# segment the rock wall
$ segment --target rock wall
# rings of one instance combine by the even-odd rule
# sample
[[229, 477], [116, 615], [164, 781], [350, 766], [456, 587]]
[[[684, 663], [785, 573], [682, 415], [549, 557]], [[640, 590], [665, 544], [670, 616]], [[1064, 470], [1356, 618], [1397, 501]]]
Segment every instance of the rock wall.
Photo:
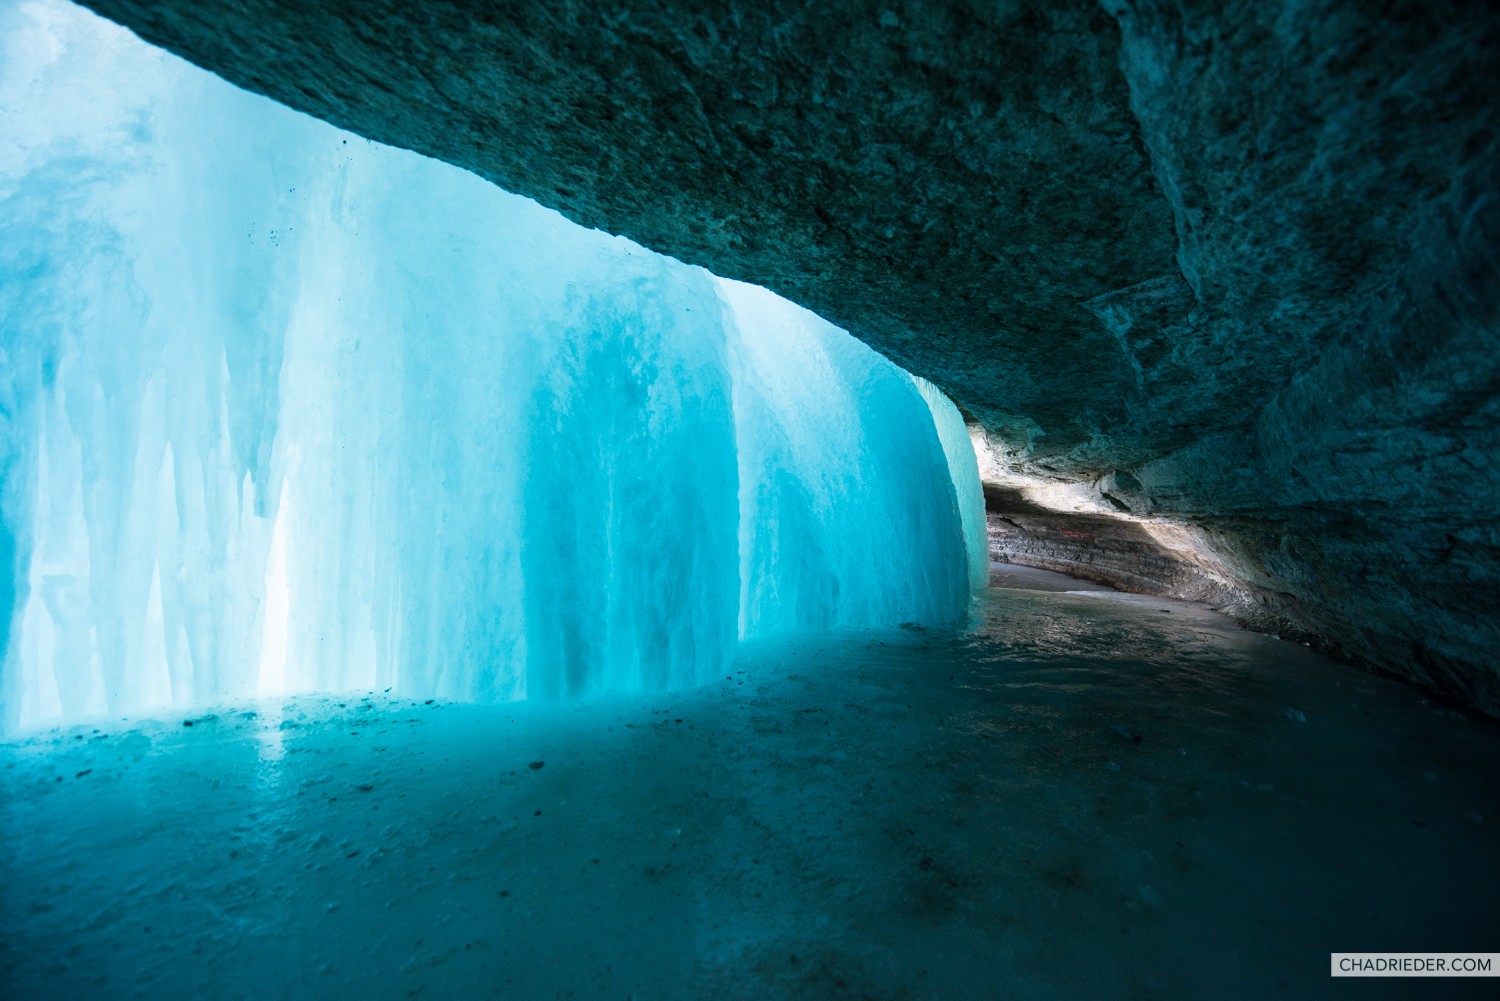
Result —
[[680, 0], [610, 3], [462, 0], [87, 0], [92, 7], [237, 83], [371, 137], [455, 162], [575, 218], [733, 277], [761, 283], [820, 312], [941, 387], [987, 428], [1013, 465], [1030, 476], [1093, 484], [1131, 514], [1195, 527], [1267, 614], [1290, 620], [1349, 656], [1401, 674], [1490, 713], [1500, 713], [1500, 672], [1487, 654], [1500, 640], [1500, 343], [1500, 197], [1500, 30], [1483, 3], [1388, 0], [1011, 0], [808, 4], [751, 0], [709, 10]]
[[1239, 592], [1231, 581], [1196, 564], [1183, 551], [1167, 545], [1140, 525], [1101, 515], [1058, 512], [1039, 508], [1012, 493], [987, 489], [990, 554], [993, 560], [1040, 568], [1110, 585], [1119, 590], [1202, 601], [1233, 610], [1247, 603], [1248, 593]]

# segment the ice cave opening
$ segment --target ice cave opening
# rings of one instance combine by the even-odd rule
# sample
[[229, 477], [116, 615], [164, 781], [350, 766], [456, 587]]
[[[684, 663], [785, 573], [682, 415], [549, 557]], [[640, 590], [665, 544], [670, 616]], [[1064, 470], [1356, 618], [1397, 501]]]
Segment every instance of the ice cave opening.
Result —
[[960, 624], [989, 564], [975, 457], [954, 404], [830, 324], [760, 288], [728, 281], [568, 221], [452, 166], [376, 144], [234, 88], [92, 15], [62, 3], [26, 3], [4, 9], [3, 283], [6, 426], [1, 514], [11, 556], [3, 689], [6, 730], [292, 693], [364, 690], [480, 701], [689, 686], [722, 675], [740, 642], [765, 635], [845, 627]]
[[[1026, 479], [981, 447], [948, 397], [802, 307], [590, 229], [451, 166], [371, 142], [237, 89], [63, 0], [0, 0], [0, 988], [0, 997], [870, 999], [1347, 997], [1329, 959], [1343, 950], [1485, 954], [1500, 923], [1492, 873], [1500, 850], [1500, 728], [1405, 683], [1328, 660], [1303, 644], [1244, 629], [1205, 602], [1111, 590], [1036, 565], [1141, 580], [1143, 553], [1198, 553], [1198, 535], [1104, 508], [1090, 486]], [[1406, 981], [1369, 979], [1360, 997], [1409, 997]], [[1490, 997], [1476, 978], [1443, 995]]]

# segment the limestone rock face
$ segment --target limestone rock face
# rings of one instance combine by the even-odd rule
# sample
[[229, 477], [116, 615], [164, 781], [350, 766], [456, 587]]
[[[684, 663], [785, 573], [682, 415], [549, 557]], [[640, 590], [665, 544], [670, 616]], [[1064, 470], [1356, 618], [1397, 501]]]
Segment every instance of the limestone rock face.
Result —
[[1500, 713], [1500, 674], [1489, 654], [1500, 642], [1500, 110], [1500, 29], [1484, 3], [1387, 0], [1002, 0], [815, 4], [754, 0], [716, 7], [671, 0], [620, 3], [544, 0], [85, 0], [89, 6], [234, 82], [362, 134], [450, 161], [593, 225], [726, 275], [763, 284], [825, 315], [944, 389], [984, 425], [1011, 465], [1031, 475], [1096, 484], [1129, 514], [1194, 525], [1269, 615], [1290, 622], [1347, 655], [1407, 676], [1490, 713]]

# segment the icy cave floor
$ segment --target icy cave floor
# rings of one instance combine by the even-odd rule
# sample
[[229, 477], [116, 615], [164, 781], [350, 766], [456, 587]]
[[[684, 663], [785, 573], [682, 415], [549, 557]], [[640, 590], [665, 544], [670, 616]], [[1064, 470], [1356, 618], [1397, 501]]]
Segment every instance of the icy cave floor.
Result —
[[11, 997], [979, 998], [1480, 997], [1493, 981], [1330, 980], [1330, 951], [1493, 951], [1500, 833], [1500, 728], [1294, 645], [1245, 631], [1201, 606], [1101, 591], [1061, 591], [1058, 577], [1008, 568], [980, 600], [977, 631], [957, 638], [911, 631], [760, 646], [718, 684], [691, 693], [574, 705], [477, 707], [372, 699], [306, 699], [124, 728], [82, 728], [0, 747], [0, 980]]

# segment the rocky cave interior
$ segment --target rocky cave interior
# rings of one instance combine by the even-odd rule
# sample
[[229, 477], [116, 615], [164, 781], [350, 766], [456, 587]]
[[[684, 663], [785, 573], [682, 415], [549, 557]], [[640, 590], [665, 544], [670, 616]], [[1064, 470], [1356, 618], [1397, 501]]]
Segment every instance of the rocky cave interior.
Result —
[[[713, 679], [667, 668], [630, 698], [506, 707], [504, 685], [439, 691], [445, 771], [505, 773], [494, 811], [530, 814], [476, 840], [453, 795], [339, 735], [381, 716], [388, 746], [432, 701], [392, 708], [388, 692], [245, 713], [195, 704], [111, 727], [90, 716], [21, 734], [23, 680], [10, 656], [0, 698], [7, 730], [0, 960], [19, 996], [159, 996], [172, 982], [220, 996], [1052, 997], [1343, 996], [1325, 964], [1340, 949], [1493, 951], [1500, 788], [1500, 303], [1500, 18], [1478, 2], [1201, 0], [890, 0], [833, 4], [435, 0], [82, 0], [89, 9], [233, 85], [365, 139], [444, 162], [587, 227], [711, 272], [720, 290], [751, 282], [801, 305], [927, 382], [869, 437], [941, 479], [961, 419], [982, 484], [988, 553], [968, 560], [996, 577], [955, 637], [943, 611], [868, 612], [878, 651], [800, 634], [796, 653], [771, 636]], [[616, 428], [579, 445], [558, 435], [548, 505], [612, 446], [639, 452], [602, 464], [689, 494], [724, 471], [685, 445], [641, 442]], [[317, 796], [332, 762], [387, 769], [386, 832], [410, 819], [381, 864], [346, 811], [383, 794], [380, 781], [296, 810], [262, 788], [268, 760]], [[5, 255], [6, 420], [22, 412], [18, 316], [37, 269], [15, 241]], [[185, 887], [141, 889], [172, 863], [167, 830], [186, 843], [256, 842], [235, 878], [194, 861]], [[927, 580], [921, 544], [877, 537], [841, 557], [928, 587], [939, 610], [960, 585]], [[651, 649], [709, 649], [712, 594], [672, 611], [685, 625]], [[8, 174], [0, 232], [24, 233], [60, 196], [32, 197]], [[23, 625], [25, 539], [7, 522], [0, 546], [12, 565], [8, 641]], [[891, 699], [934, 729], [860, 742]], [[889, 386], [876, 363], [829, 346], [837, 380]], [[601, 761], [631, 772], [650, 808], [610, 799]], [[870, 820], [847, 806], [875, 789], [919, 820]], [[127, 927], [135, 898], [176, 936], [176, 944]], [[381, 377], [374, 366], [349, 377], [346, 420]], [[1264, 799], [1215, 811], [1214, 776]], [[762, 767], [782, 784], [711, 809], [719, 786], [760, 787]], [[33, 455], [0, 452], [9, 504]], [[362, 870], [340, 883], [318, 861], [326, 846]], [[1085, 660], [1100, 670], [1074, 693], [1057, 674]], [[599, 892], [587, 872], [618, 863], [632, 873]], [[665, 862], [638, 832], [655, 824], [678, 857]], [[832, 336], [797, 312], [797, 344]], [[290, 909], [318, 912], [301, 933], [279, 927]], [[680, 367], [713, 366], [664, 335]], [[925, 791], [901, 750], [942, 777]], [[1368, 985], [1372, 996], [1411, 996], [1400, 980]], [[550, 853], [577, 841], [581, 876]], [[323, 763], [298, 773], [283, 740]], [[123, 842], [144, 852], [123, 869], [108, 860]], [[74, 820], [94, 808], [111, 829], [83, 831]], [[1410, 879], [1382, 890], [1375, 875], [1405, 866]], [[757, 703], [732, 694], [764, 670]], [[459, 641], [432, 640], [443, 657], [469, 657]], [[1032, 685], [1061, 687], [1026, 714]], [[624, 575], [620, 587], [657, 588], [662, 578]], [[963, 485], [944, 532], [959, 538]], [[939, 436], [903, 432], [937, 414]], [[636, 726], [671, 744], [630, 745]], [[640, 281], [692, 284], [666, 269]], [[193, 879], [219, 891], [200, 909]], [[1443, 981], [1447, 997], [1484, 982]]]

